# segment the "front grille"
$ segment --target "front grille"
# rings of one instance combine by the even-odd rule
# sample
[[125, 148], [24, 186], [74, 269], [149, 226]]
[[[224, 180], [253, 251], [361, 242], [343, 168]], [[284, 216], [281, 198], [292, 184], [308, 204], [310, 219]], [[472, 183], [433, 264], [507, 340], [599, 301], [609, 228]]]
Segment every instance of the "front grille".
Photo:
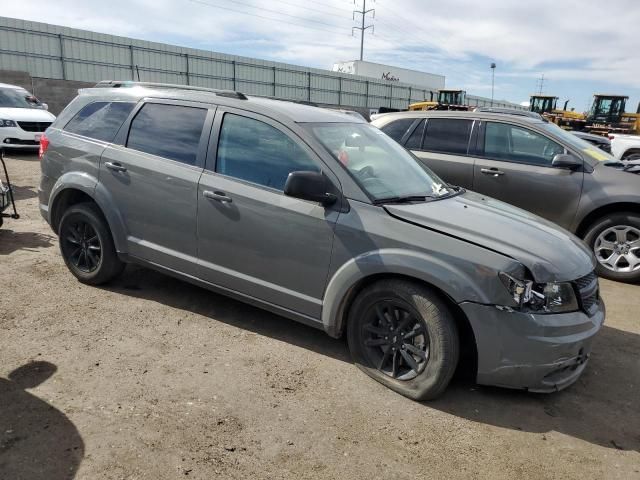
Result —
[[574, 283], [579, 293], [579, 297], [582, 308], [588, 315], [592, 316], [596, 312], [600, 300], [598, 279], [594, 271], [593, 272], [577, 280]]
[[20, 121], [17, 122], [21, 129], [31, 132], [44, 132], [51, 124], [51, 122], [32, 122]]

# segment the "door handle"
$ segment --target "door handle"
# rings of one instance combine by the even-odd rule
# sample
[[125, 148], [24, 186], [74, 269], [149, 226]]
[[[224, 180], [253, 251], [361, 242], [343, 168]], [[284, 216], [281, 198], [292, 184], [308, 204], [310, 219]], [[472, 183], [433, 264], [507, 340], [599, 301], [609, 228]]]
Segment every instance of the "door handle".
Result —
[[203, 194], [204, 197], [224, 203], [231, 203], [232, 199], [223, 192], [219, 191], [204, 191]]
[[111, 170], [121, 172], [126, 172], [127, 168], [116, 162], [105, 162], [105, 167]]
[[502, 171], [495, 168], [489, 168], [491, 169], [483, 168], [482, 167], [481, 172], [483, 174], [493, 175], [495, 177], [501, 176], [505, 174], [506, 173]]

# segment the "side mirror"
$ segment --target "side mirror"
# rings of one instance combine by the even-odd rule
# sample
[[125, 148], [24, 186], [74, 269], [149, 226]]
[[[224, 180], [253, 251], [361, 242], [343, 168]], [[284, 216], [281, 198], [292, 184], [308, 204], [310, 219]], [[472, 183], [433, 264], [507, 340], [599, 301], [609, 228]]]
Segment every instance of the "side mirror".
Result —
[[574, 170], [582, 166], [582, 160], [570, 154], [558, 154], [554, 156], [552, 162], [552, 166], [558, 168], [563, 168], [571, 170]]
[[294, 171], [289, 174], [285, 184], [284, 191], [285, 195], [293, 197], [320, 203], [325, 206], [335, 203], [337, 199], [336, 195], [329, 192], [329, 183], [324, 175], [320, 172], [306, 171]]
[[45, 110], [49, 110], [47, 109], [49, 108], [47, 103], [43, 103], [41, 104], [43, 109]]

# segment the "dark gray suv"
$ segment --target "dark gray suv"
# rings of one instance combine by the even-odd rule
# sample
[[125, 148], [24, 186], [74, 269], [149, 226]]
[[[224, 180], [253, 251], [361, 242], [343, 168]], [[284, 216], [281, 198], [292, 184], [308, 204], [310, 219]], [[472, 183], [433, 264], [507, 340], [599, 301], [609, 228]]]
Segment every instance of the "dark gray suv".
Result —
[[541, 118], [484, 112], [399, 112], [378, 117], [373, 123], [412, 152], [427, 166], [446, 181], [509, 203], [532, 212], [556, 223], [584, 239], [598, 260], [597, 273], [603, 277], [619, 281], [640, 282], [640, 176], [636, 165], [622, 163], [595, 146]]
[[41, 213], [59, 237], [62, 255], [70, 271], [82, 282], [99, 285], [120, 274], [126, 262], [135, 262], [256, 305], [326, 331], [333, 338], [346, 334], [354, 361], [374, 379], [413, 399], [432, 399], [445, 389], [462, 357], [475, 365], [478, 383], [549, 392], [572, 384], [585, 368], [594, 336], [603, 324], [605, 313], [599, 294], [594, 258], [578, 238], [546, 221], [504, 203], [445, 184], [384, 133], [353, 116], [298, 104], [251, 97], [232, 92], [115, 82], [82, 91], [47, 131], [42, 143], [42, 177], [39, 194]]

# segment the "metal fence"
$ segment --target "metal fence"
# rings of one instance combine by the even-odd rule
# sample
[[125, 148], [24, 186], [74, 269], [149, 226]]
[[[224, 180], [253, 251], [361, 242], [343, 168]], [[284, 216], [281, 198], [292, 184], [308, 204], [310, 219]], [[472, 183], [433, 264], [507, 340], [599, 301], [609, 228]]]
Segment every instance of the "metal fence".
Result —
[[[92, 82], [107, 79], [152, 81], [236, 90], [255, 95], [326, 104], [377, 109], [381, 107], [404, 109], [411, 103], [429, 99], [437, 91], [419, 86], [279, 63], [109, 35], [36, 22], [0, 17], [0, 69], [25, 71], [36, 77]], [[490, 100], [482, 97], [468, 96], [470, 105], [490, 105]], [[521, 107], [507, 102], [494, 102], [494, 106]]]

